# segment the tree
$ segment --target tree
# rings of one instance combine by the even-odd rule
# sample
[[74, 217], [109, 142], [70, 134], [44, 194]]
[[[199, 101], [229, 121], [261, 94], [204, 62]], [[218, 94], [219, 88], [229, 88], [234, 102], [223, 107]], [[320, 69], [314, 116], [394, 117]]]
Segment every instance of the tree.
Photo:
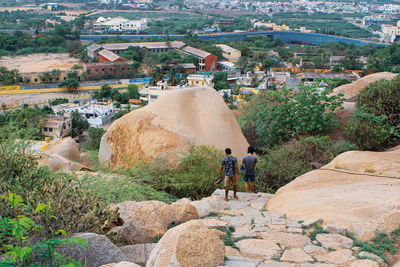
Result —
[[87, 144], [85, 144], [86, 149], [91, 149], [98, 150], [100, 146], [100, 142], [102, 137], [106, 131], [104, 129], [100, 128], [89, 127], [88, 130], [88, 134], [90, 139]]
[[169, 78], [168, 81], [170, 85], [174, 86], [178, 85], [179, 81], [180, 83], [180, 78], [179, 80], [177, 69], [174, 67], [172, 68], [171, 68], [168, 74]]
[[229, 88], [229, 83], [228, 85], [227, 78], [228, 76], [226, 71], [219, 71], [214, 73], [213, 81], [214, 85], [214, 88], [218, 91], [222, 89], [226, 89]]
[[69, 78], [65, 80], [60, 82], [58, 86], [58, 87], [63, 88], [68, 88], [68, 91], [76, 90], [79, 86], [79, 82], [75, 79]]
[[77, 112], [72, 112], [72, 137], [75, 137], [80, 135], [90, 127], [89, 123], [86, 118], [84, 118]]
[[257, 94], [242, 110], [241, 120], [246, 132], [253, 132], [258, 139], [256, 142], [271, 147], [295, 137], [314, 135], [329, 132], [339, 126], [335, 118], [336, 110], [342, 109], [343, 95], [329, 95], [332, 91], [328, 89], [321, 92], [317, 89], [317, 83], [312, 86], [304, 87], [298, 92], [293, 91], [284, 87], [276, 91], [269, 91]]
[[138, 89], [138, 86], [134, 84], [129, 84], [127, 90], [129, 91], [127, 92], [130, 99], [140, 99], [140, 93]]

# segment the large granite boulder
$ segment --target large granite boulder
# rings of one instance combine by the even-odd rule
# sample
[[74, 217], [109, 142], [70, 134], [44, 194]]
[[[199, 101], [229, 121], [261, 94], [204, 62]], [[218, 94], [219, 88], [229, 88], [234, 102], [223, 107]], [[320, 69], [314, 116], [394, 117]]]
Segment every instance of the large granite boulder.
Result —
[[190, 221], [171, 229], [164, 235], [153, 250], [145, 267], [203, 267], [224, 265], [225, 247], [224, 243], [220, 239], [222, 232], [214, 229], [207, 229], [200, 221]]
[[218, 92], [211, 88], [200, 87], [176, 90], [143, 108], [135, 110], [115, 121], [102, 138], [100, 147], [99, 160], [102, 162], [109, 161], [112, 165], [129, 164], [129, 160], [152, 158], [159, 156], [168, 155], [169, 162], [175, 162], [179, 154], [188, 149], [190, 143], [197, 145], [210, 145], [222, 150], [229, 146], [232, 150], [234, 155], [241, 156], [246, 155], [248, 143], [242, 133], [238, 123]]
[[145, 201], [141, 202], [129, 201], [110, 206], [111, 210], [114, 210], [118, 208], [120, 217], [123, 222], [122, 226], [117, 232], [120, 239], [127, 244], [133, 244], [152, 243], [157, 238], [161, 237], [166, 232], [171, 224], [176, 224], [183, 223], [190, 220], [199, 218], [196, 208], [190, 204], [175, 204], [169, 205], [159, 201]]
[[367, 240], [374, 236], [376, 230], [382, 230], [391, 231], [397, 228], [400, 220], [400, 147], [396, 147], [390, 151], [384, 152], [363, 152], [357, 151], [342, 153], [329, 164], [320, 169], [309, 172], [297, 178], [287, 185], [278, 190], [274, 197], [268, 202], [267, 210], [285, 212], [288, 217], [304, 220], [316, 218], [321, 218], [324, 225], [332, 224], [346, 228], [362, 240]]
[[392, 80], [396, 75], [396, 74], [389, 72], [379, 72], [381, 73], [376, 73], [368, 75], [356, 81], [338, 87], [333, 90], [333, 93], [337, 94], [342, 93], [346, 99], [347, 101], [351, 101], [354, 97], [356, 97], [361, 90], [371, 83], [375, 82], [382, 79], [388, 80]]
[[128, 257], [115, 245], [105, 236], [92, 233], [78, 233], [71, 236], [74, 238], [82, 238], [90, 245], [85, 249], [83, 249], [77, 245], [73, 245], [73, 246], [69, 248], [65, 248], [60, 251], [60, 254], [71, 258], [89, 267], [96, 267], [112, 263], [120, 262], [124, 261], [128, 261]]

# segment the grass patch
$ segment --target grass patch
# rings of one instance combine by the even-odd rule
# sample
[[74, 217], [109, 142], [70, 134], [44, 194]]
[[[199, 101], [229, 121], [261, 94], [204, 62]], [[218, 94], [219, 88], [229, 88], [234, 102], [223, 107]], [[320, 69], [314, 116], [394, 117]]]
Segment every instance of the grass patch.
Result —
[[88, 173], [81, 178], [80, 182], [83, 188], [97, 193], [100, 198], [105, 204], [118, 203], [129, 200], [141, 201], [146, 200], [159, 200], [167, 203], [171, 203], [177, 200], [177, 198], [167, 193], [158, 191], [149, 185], [140, 180], [135, 180], [132, 178], [127, 176], [116, 174], [99, 173], [98, 175], [91, 175]]
[[313, 229], [314, 230], [309, 233], [309, 235], [310, 239], [314, 241], [316, 240], [316, 236], [319, 234], [326, 234], [330, 233], [328, 231], [323, 229], [321, 226], [317, 225], [315, 225]]
[[230, 226], [228, 229], [222, 228], [218, 228], [218, 230], [219, 230], [225, 233], [225, 234], [222, 238], [222, 240], [226, 246], [230, 246], [238, 250], [240, 249], [235, 245], [235, 242], [233, 238], [232, 237], [232, 232], [234, 232], [232, 228]]
[[[400, 237], [400, 227], [390, 233], [382, 232], [376, 232], [375, 237], [369, 242], [360, 241], [355, 238], [352, 233], [346, 234], [347, 237], [353, 239], [354, 243], [354, 246], [360, 247], [360, 252], [363, 251], [371, 253], [376, 255], [381, 258], [388, 264], [389, 258], [384, 254], [389, 254], [394, 255], [399, 251], [395, 245], [398, 241]], [[361, 257], [364, 258], [366, 257]]]
[[209, 212], [206, 217], [215, 217], [220, 218], [221, 216], [221, 215], [215, 212]]

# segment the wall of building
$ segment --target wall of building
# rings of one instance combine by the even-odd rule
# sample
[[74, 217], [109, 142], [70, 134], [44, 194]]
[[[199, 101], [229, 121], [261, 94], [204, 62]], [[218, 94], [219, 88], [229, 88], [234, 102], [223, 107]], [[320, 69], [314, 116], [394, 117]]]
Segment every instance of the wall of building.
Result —
[[211, 54], [207, 56], [204, 61], [205, 65], [205, 70], [207, 71], [216, 70], [217, 68], [217, 64], [218, 60], [216, 55]]

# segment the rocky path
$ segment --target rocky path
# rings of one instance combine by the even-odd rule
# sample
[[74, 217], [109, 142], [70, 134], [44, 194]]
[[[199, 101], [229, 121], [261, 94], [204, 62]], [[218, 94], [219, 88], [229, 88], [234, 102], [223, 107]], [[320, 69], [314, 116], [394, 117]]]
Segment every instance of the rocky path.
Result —
[[[262, 193], [256, 194], [238, 193], [238, 200], [232, 198], [231, 191], [229, 202], [223, 201], [225, 191], [218, 189], [209, 197], [196, 201], [182, 199], [170, 205], [159, 201], [128, 201], [110, 206], [111, 210], [118, 208], [122, 225], [112, 228], [107, 236], [88, 233], [81, 233], [73, 236], [83, 238], [91, 245], [84, 251], [78, 248], [66, 251], [65, 254], [80, 262], [86, 262], [88, 267], [136, 267], [140, 266], [153, 267], [206, 267], [211, 266], [244, 267], [368, 267], [389, 266], [389, 261], [380, 249], [371, 248], [370, 244], [356, 241], [346, 228], [324, 224], [320, 218], [304, 221], [286, 217], [285, 213], [266, 210], [267, 203], [274, 195]], [[396, 258], [390, 258], [391, 266], [400, 267], [400, 262], [394, 263]], [[394, 244], [383, 243], [387, 247]]]
[[[265, 206], [273, 195], [262, 193], [254, 194], [238, 193], [239, 200], [235, 200], [231, 197], [228, 203], [221, 201], [221, 209], [217, 211], [210, 211], [212, 216], [201, 220], [210, 228], [224, 228], [232, 241], [232, 246], [226, 246], [225, 255], [225, 266], [232, 267], [259, 267], [263, 266], [302, 267], [312, 266], [317, 267], [349, 266], [353, 267], [384, 266], [384, 260], [376, 255], [368, 252], [361, 252], [359, 247], [354, 246], [352, 239], [346, 237], [347, 230], [330, 224], [324, 229], [318, 226], [322, 221], [318, 218], [307, 221], [299, 221], [294, 218], [287, 218], [285, 213], [266, 211]], [[223, 200], [224, 190], [218, 190], [208, 199]], [[195, 206], [198, 204], [192, 202]]]

